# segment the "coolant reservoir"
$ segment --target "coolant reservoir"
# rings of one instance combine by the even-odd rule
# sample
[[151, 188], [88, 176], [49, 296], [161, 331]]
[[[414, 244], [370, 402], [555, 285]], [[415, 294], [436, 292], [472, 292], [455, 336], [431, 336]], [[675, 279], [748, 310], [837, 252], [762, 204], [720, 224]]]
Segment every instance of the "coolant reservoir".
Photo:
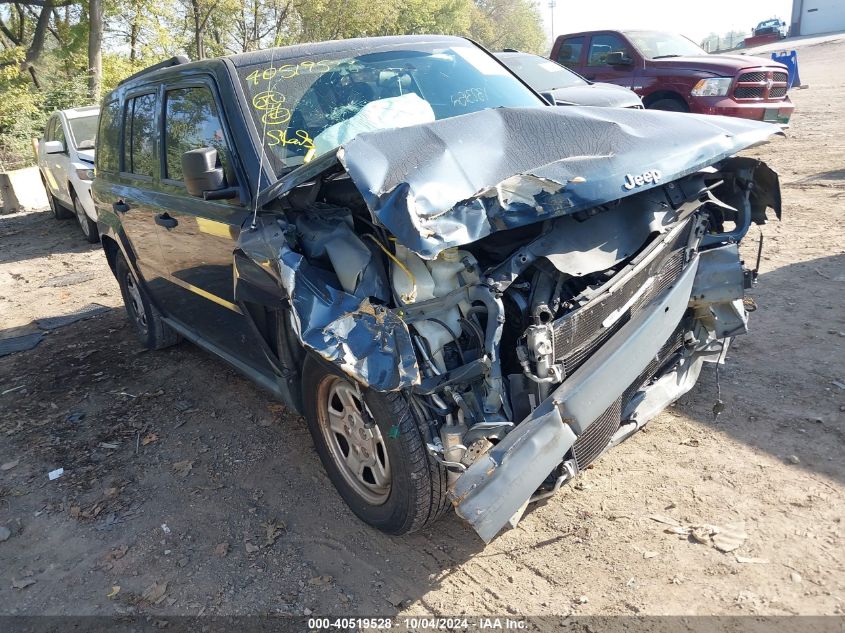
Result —
[[[425, 262], [419, 256], [400, 244], [396, 244], [396, 257], [407, 267], [414, 279], [393, 261], [391, 265], [391, 278], [394, 291], [401, 302], [405, 304], [418, 302], [445, 295], [459, 287], [458, 272], [465, 270], [461, 258], [461, 252], [456, 249], [448, 249], [434, 260]], [[443, 346], [454, 340], [461, 333], [460, 314], [458, 307], [453, 307], [432, 315], [433, 320], [416, 321], [412, 327], [425, 339], [431, 351], [432, 359], [438, 370], [442, 372], [446, 371], [442, 350]]]

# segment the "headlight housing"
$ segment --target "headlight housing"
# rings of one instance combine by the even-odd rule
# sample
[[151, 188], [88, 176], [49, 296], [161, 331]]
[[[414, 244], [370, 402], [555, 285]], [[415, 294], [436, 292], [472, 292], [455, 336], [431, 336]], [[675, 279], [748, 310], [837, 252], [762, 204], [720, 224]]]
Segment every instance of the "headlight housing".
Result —
[[93, 180], [95, 173], [93, 169], [85, 168], [79, 169], [79, 168], [75, 170], [78, 177], [83, 180]]
[[703, 79], [697, 82], [691, 92], [691, 96], [726, 96], [733, 80], [733, 78], [728, 77], [726, 78], [713, 78]]

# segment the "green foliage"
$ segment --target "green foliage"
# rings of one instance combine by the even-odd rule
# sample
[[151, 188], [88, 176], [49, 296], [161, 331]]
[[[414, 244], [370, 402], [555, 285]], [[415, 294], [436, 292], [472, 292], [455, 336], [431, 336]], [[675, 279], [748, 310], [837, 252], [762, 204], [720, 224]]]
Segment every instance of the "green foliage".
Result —
[[[104, 95], [125, 77], [149, 65], [180, 53], [196, 58], [198, 50], [208, 57], [294, 43], [379, 35], [437, 33], [467, 36], [493, 50], [513, 48], [540, 53], [546, 46], [539, 10], [533, 0], [105, 0], [105, 31], [102, 86]], [[79, 0], [74, 4], [53, 8], [43, 48], [30, 65], [24, 63], [36, 30], [39, 5], [10, 2], [0, 3], [0, 17], [8, 31], [0, 34], [0, 154], [1, 169], [33, 162], [30, 139], [41, 135], [47, 117], [55, 110], [87, 104], [87, 75], [88, 2]]]

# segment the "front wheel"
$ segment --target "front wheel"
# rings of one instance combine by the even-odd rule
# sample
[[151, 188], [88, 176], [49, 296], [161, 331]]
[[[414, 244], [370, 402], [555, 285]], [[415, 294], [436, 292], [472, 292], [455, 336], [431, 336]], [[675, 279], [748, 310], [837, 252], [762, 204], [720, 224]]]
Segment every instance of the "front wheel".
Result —
[[99, 242], [99, 236], [97, 224], [90, 219], [79, 201], [77, 195], [72, 192], [73, 211], [88, 242], [93, 244]]
[[663, 98], [651, 103], [648, 107], [648, 109], [676, 112], [689, 112], [689, 107], [682, 100], [674, 98]]
[[378, 392], [360, 386], [325, 362], [310, 356], [305, 359], [302, 378], [304, 413], [317, 451], [331, 481], [351, 510], [363, 521], [389, 534], [400, 535], [418, 530], [435, 521], [448, 507], [446, 496], [446, 472], [429, 454], [425, 445], [427, 432], [417, 421], [402, 393]]

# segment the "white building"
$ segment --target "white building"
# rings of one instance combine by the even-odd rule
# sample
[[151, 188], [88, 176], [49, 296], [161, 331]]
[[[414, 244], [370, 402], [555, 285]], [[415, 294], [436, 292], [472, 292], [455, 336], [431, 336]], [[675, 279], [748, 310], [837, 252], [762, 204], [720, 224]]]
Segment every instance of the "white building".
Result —
[[793, 0], [793, 4], [790, 35], [812, 35], [840, 31], [845, 31], [845, 0]]

